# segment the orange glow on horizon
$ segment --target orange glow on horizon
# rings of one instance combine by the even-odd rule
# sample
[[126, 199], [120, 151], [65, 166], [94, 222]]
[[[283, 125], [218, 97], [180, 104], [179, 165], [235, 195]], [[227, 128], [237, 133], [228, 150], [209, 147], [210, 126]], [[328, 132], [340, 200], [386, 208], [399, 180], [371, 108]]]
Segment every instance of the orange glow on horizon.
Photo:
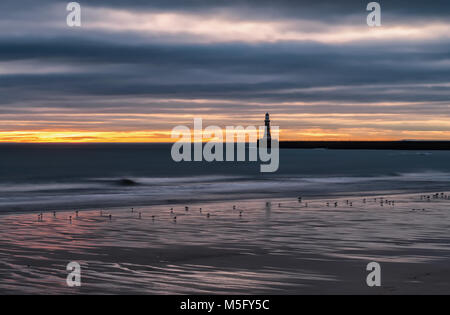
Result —
[[[153, 130], [131, 131], [110, 131], [68, 130], [35, 130], [31, 131], [0, 131], [0, 143], [170, 143], [179, 140], [176, 138], [171, 138], [171, 130]], [[386, 141], [410, 139], [423, 140], [446, 140], [450, 139], [450, 132], [405, 132], [398, 136], [393, 136], [388, 132], [383, 132], [370, 130], [362, 132], [357, 132], [354, 130], [325, 130], [321, 129], [297, 130], [288, 129], [280, 131], [280, 141], [365, 141]], [[203, 141], [209, 141], [211, 138], [204, 138]]]
[[170, 131], [126, 131], [122, 132], [112, 131], [64, 131], [22, 131], [0, 132], [0, 142], [7, 143], [95, 143], [110, 142], [114, 143], [141, 142], [167, 142], [167, 139], [170, 139]]

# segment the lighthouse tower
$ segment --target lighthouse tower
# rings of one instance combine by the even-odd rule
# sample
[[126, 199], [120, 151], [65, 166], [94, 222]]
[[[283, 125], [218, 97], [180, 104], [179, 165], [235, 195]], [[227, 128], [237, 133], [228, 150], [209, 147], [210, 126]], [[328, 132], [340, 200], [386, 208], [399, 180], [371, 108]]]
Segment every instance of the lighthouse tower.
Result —
[[269, 143], [270, 145], [271, 141], [271, 137], [270, 122], [269, 113], [266, 113], [265, 116], [265, 121], [264, 119], [265, 127], [265, 133], [264, 138], [266, 138], [268, 144]]

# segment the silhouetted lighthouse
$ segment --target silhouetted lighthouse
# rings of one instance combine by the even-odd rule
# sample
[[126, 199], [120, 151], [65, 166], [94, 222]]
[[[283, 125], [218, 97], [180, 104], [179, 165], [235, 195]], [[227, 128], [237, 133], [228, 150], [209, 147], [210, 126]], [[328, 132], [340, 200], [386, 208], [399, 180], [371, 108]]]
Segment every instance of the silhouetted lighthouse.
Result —
[[265, 121], [264, 119], [265, 127], [265, 134], [264, 136], [269, 144], [271, 143], [271, 139], [270, 122], [269, 113], [266, 113], [265, 116]]

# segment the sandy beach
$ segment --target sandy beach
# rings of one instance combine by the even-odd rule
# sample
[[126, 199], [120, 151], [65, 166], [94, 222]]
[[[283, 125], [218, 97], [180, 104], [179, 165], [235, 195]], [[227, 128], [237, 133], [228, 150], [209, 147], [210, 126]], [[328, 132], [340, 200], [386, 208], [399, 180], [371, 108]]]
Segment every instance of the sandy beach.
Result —
[[[286, 294], [450, 294], [450, 288], [450, 200], [445, 195], [435, 198], [430, 194], [403, 194], [376, 196], [303, 199], [301, 203], [295, 198], [249, 200], [140, 207], [132, 209], [128, 207], [79, 211], [78, 218], [74, 211], [43, 212], [42, 219], [38, 217], [40, 212], [0, 215], [0, 294], [7, 294]], [[66, 264], [76, 260], [81, 266], [82, 285], [76, 289], [66, 286]], [[366, 285], [366, 265], [373, 261], [381, 264], [382, 286], [374, 289]], [[429, 201], [420, 195], [431, 196]]]

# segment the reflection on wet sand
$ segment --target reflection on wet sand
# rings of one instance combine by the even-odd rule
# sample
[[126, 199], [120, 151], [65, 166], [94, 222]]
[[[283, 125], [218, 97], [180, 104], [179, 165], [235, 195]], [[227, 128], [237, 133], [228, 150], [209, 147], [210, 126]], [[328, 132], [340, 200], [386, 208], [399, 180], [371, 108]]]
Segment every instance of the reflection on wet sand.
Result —
[[[319, 199], [302, 198], [235, 201], [180, 205], [139, 207], [135, 209], [123, 208], [82, 211], [51, 211], [0, 216], [0, 293], [92, 293], [193, 294], [212, 293], [257, 294], [261, 293], [284, 294], [309, 293], [450, 293], [450, 241], [448, 233], [450, 222], [450, 201], [446, 193], [428, 196], [420, 194], [350, 197]], [[379, 288], [368, 288], [365, 283], [365, 265], [372, 261], [378, 261], [383, 267], [383, 286]], [[80, 262], [82, 269], [82, 285], [79, 289], [66, 287], [66, 265], [72, 261]]]

